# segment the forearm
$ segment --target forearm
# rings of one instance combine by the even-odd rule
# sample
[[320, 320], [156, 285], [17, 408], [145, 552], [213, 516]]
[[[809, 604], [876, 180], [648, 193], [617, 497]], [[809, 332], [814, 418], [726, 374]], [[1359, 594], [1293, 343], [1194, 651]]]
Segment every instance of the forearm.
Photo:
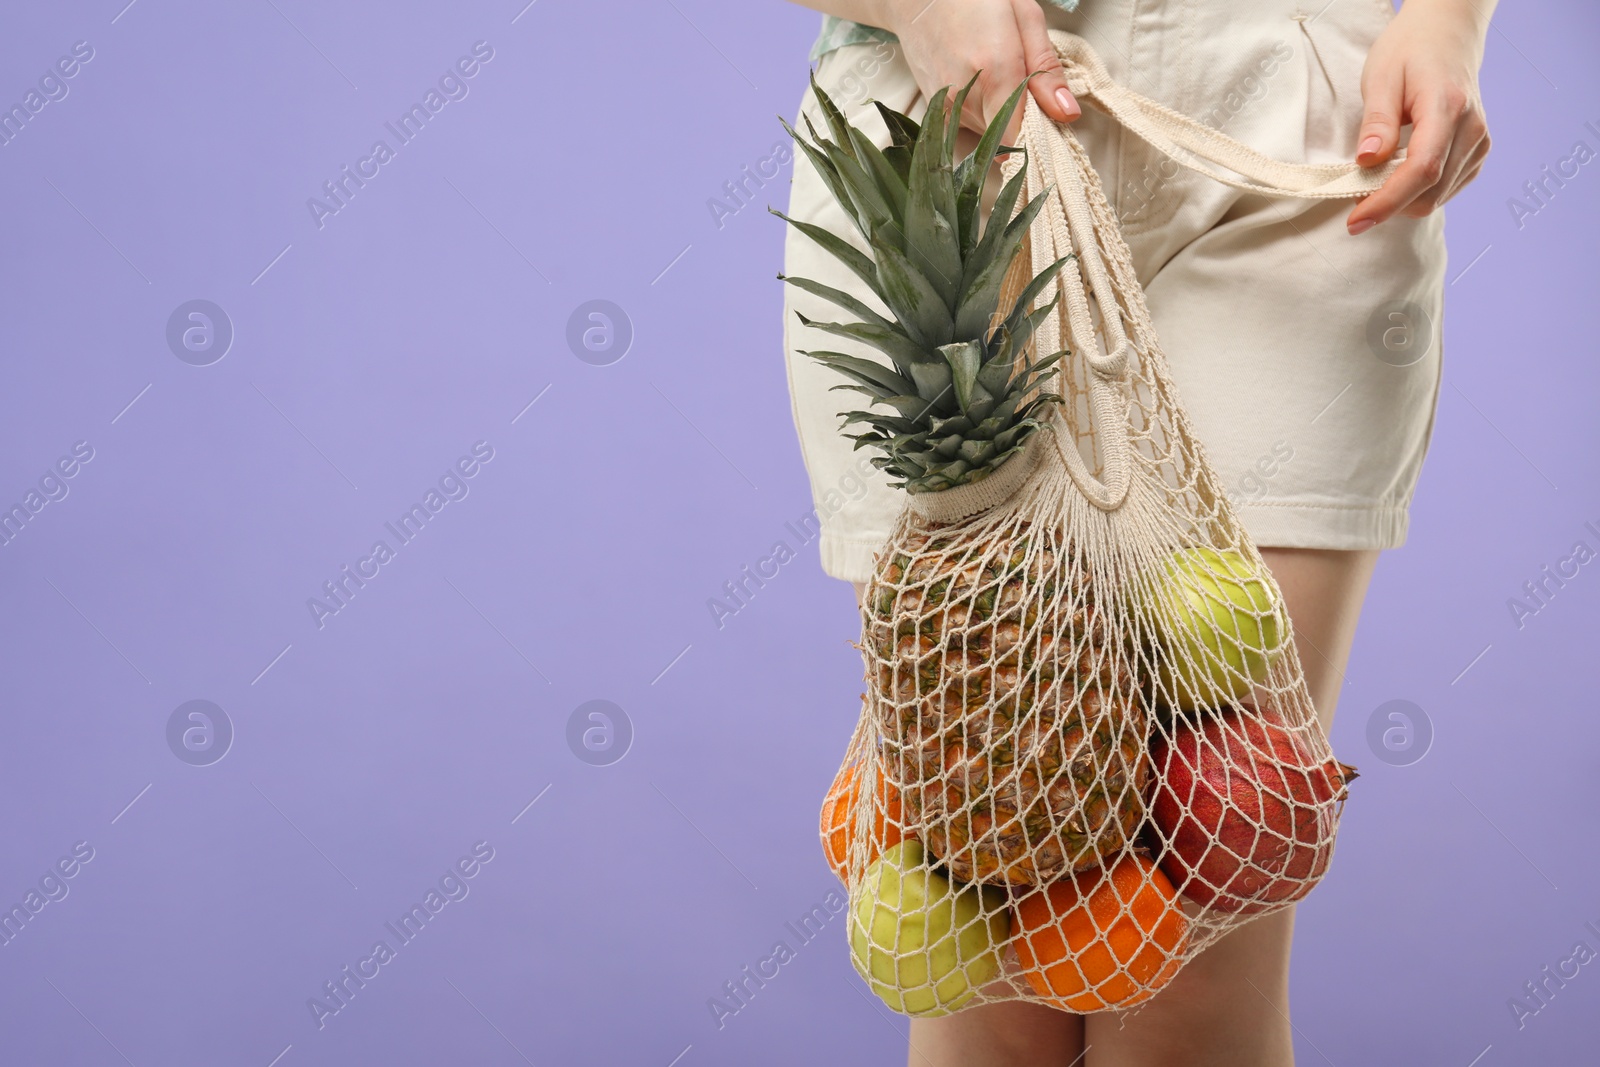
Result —
[[1487, 35], [1490, 20], [1498, 0], [1402, 0], [1402, 9], [1408, 11], [1422, 10], [1449, 18], [1481, 39]]
[[824, 13], [867, 25], [891, 29], [898, 23], [898, 13], [905, 0], [791, 0], [795, 4]]

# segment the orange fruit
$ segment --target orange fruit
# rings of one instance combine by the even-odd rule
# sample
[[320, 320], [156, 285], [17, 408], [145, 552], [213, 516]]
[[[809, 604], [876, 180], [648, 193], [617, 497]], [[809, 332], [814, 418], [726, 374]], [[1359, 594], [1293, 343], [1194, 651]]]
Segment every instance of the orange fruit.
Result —
[[[854, 827], [860, 775], [860, 763], [853, 763], [841, 768], [824, 800], [820, 815], [820, 832], [827, 861], [838, 877], [846, 882], [849, 846]], [[867, 855], [862, 866], [863, 870], [877, 860], [884, 850], [901, 842], [905, 838], [901, 828], [901, 808], [898, 793], [885, 777], [880, 766], [877, 772], [877, 787], [875, 808]]]
[[1164, 987], [1181, 967], [1190, 927], [1172, 883], [1150, 859], [1129, 852], [1110, 867], [1098, 867], [1055, 881], [1016, 902], [1015, 949], [1033, 991], [1056, 1007], [1079, 1014], [1136, 1005]]

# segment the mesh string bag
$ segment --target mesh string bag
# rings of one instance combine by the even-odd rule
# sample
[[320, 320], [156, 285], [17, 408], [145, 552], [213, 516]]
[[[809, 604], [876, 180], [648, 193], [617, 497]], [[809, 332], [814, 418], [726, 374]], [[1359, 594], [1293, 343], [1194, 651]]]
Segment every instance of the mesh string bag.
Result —
[[[1074, 1012], [1130, 1009], [1158, 993], [1186, 963], [1230, 930], [1301, 899], [1326, 872], [1352, 768], [1335, 761], [1308, 692], [1279, 589], [1229, 503], [1179, 402], [1118, 222], [1081, 144], [1024, 95], [1020, 144], [1001, 156], [1002, 176], [1022, 191], [994, 208], [1026, 226], [1000, 290], [1001, 313], [1021, 294], [1034, 327], [1011, 357], [1021, 373], [1049, 366], [1030, 387], [1036, 426], [980, 477], [957, 471], [947, 488], [928, 488], [949, 466], [912, 465], [905, 504], [862, 597], [860, 646], [866, 669], [861, 715], [822, 813], [823, 849], [850, 892], [848, 941], [856, 970], [894, 1011], [938, 1016], [986, 1002], [1019, 998]], [[1393, 170], [1281, 164], [1115, 84], [1081, 38], [1051, 31], [1073, 90], [1170, 155], [1227, 183], [1280, 196], [1349, 198], [1376, 187]], [[901, 452], [927, 442], [908, 432]]]

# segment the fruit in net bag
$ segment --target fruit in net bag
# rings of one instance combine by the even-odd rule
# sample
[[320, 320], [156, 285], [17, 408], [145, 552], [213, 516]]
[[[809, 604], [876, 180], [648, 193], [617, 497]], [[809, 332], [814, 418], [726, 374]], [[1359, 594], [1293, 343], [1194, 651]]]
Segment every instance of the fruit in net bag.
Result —
[[909, 825], [957, 879], [1032, 886], [1092, 865], [1125, 846], [1145, 814], [1142, 793], [1148, 773], [1143, 713], [1128, 666], [1109, 646], [1087, 578], [1063, 553], [1022, 536], [988, 563], [971, 563], [939, 550], [938, 538], [924, 539], [929, 555], [900, 554], [876, 576], [868, 591], [875, 619], [867, 634], [866, 651], [876, 662], [886, 762], [901, 791]]
[[1281, 650], [1287, 629], [1281, 619], [1281, 601], [1271, 578], [1238, 550], [1200, 547], [1178, 551], [1166, 559], [1151, 588], [1139, 593], [1149, 608], [1156, 634], [1156, 673], [1158, 701], [1184, 711], [1220, 707], [1248, 697], [1256, 684], [1265, 680], [1271, 662]]
[[1016, 902], [1016, 952], [1030, 987], [1051, 1006], [1078, 1013], [1130, 1007], [1146, 1000], [1170, 982], [1183, 963], [1190, 927], [1170, 880], [1150, 859], [1128, 852], [1109, 867], [1097, 867], [1029, 893]]
[[[858, 815], [861, 768], [860, 763], [850, 763], [840, 769], [824, 801], [820, 815], [820, 830], [825, 856], [830, 866], [841, 880], [848, 882], [849, 851]], [[884, 849], [899, 843], [904, 837], [900, 827], [902, 816], [898, 793], [885, 777], [880, 766], [875, 773], [877, 788], [871, 804], [871, 824], [868, 834], [864, 868], [876, 861]]]
[[[1122, 848], [1143, 816], [1144, 714], [1125, 663], [1115, 666], [1084, 573], [1059, 539], [1011, 531], [952, 544], [925, 536], [876, 570], [866, 598], [874, 618], [862, 641], [877, 674], [875, 701], [890, 779], [901, 792], [908, 825], [958, 879], [1037, 884]], [[952, 98], [944, 89], [932, 95], [922, 122], [878, 105], [892, 144], [882, 151], [851, 125], [821, 89], [814, 90], [832, 138], [794, 136], [861, 235], [870, 255], [820, 226], [789, 220], [867, 282], [890, 316], [839, 290], [800, 277], [785, 280], [850, 312], [857, 322], [825, 323], [800, 316], [805, 327], [874, 347], [888, 363], [827, 350], [804, 353], [849, 379], [838, 387], [866, 394], [873, 409], [843, 413], [844, 425], [865, 427], [849, 436], [915, 500], [986, 485], [1005, 464], [1019, 465], [1060, 398], [1040, 387], [1063, 353], [1035, 354], [1035, 330], [1057, 311], [1058, 295], [1029, 310], [1074, 254], [1063, 255], [1037, 272], [1022, 250], [1030, 225], [1049, 199], [1041, 195], [1017, 210], [1026, 179], [1020, 169], [1001, 187], [987, 222], [978, 209], [985, 175], [1003, 148], [999, 139], [1026, 86], [1016, 89], [967, 158], [954, 160], [955, 139], [969, 84]]]
[[1000, 952], [1009, 936], [1010, 921], [1003, 890], [957, 885], [928, 865], [929, 860], [920, 842], [907, 840], [886, 850], [851, 893], [850, 942], [854, 967], [891, 1009], [907, 1015], [934, 1016], [951, 1013], [976, 995], [978, 988], [1000, 975]]
[[1252, 913], [1306, 896], [1326, 871], [1331, 859], [1338, 813], [1356, 769], [1332, 758], [1318, 763], [1307, 743], [1269, 706], [1246, 705], [1220, 713], [1205, 713], [1204, 722], [1176, 721], [1171, 740], [1159, 739], [1152, 747], [1151, 757], [1157, 779], [1151, 805], [1152, 821], [1164, 845], [1160, 865], [1186, 898], [1224, 912]]
[[[798, 276], [784, 281], [843, 310], [838, 323], [800, 317], [800, 326], [844, 351], [802, 351], [866, 398], [841, 427], [905, 495], [905, 505], [874, 565], [860, 608], [868, 697], [821, 821], [825, 853], [850, 886], [849, 940], [855, 967], [892, 1009], [926, 1016], [1011, 997], [1087, 1011], [1134, 1005], [1168, 982], [1187, 955], [1281, 899], [1295, 899], [1324, 868], [1348, 770], [1316, 766], [1327, 746], [1315, 729], [1279, 592], [1221, 493], [1180, 406], [1116, 217], [1081, 143], [1033, 111], [1024, 118], [1026, 152], [999, 144], [1026, 86], [1017, 89], [964, 160], [953, 157], [966, 89], [930, 94], [922, 121], [877, 104], [889, 146], [854, 128], [812, 80], [821, 120], [792, 135], [850, 221], [846, 232], [789, 219], [866, 285], [861, 296]], [[1288, 722], [1276, 737], [1258, 720], [1236, 750], [1204, 734], [1221, 712], [1260, 691], [1276, 693]], [[1034, 890], [1016, 918], [1042, 986], [998, 981], [1009, 926], [1008, 895]], [[1003, 154], [1003, 182], [987, 219], [981, 209], [986, 175]], [[1164, 848], [1154, 860], [1130, 852], [1142, 828]], [[1151, 736], [1162, 738], [1162, 781], [1152, 793]], [[1149, 808], [1158, 795], [1165, 804], [1163, 826]]]

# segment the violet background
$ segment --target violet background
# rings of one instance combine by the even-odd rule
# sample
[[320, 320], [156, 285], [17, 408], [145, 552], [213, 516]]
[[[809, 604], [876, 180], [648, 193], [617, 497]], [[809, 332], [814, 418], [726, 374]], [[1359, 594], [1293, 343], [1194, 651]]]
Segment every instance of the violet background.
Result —
[[[705, 603], [812, 507], [789, 416], [780, 346], [779, 270], [787, 172], [719, 228], [706, 203], [775, 145], [800, 96], [817, 15], [780, 2], [353, 4], [96, 2], [8, 7], [0, 22], [0, 101], [9, 105], [79, 39], [96, 55], [0, 155], [0, 503], [9, 506], [79, 439], [95, 456], [0, 555], [1, 901], [8, 907], [80, 839], [96, 855], [0, 954], [0, 1060], [8, 1064], [872, 1064], [902, 1061], [905, 1023], [871, 1001], [849, 966], [837, 919], [719, 1030], [706, 1004], [837, 884], [819, 857], [814, 817], [855, 718], [860, 671], [849, 587], [821, 575], [812, 543], [719, 631]], [[1496, 1066], [1593, 1060], [1600, 964], [1585, 966], [1520, 1031], [1506, 1002], [1600, 926], [1596, 696], [1600, 565], [1588, 565], [1519, 630], [1505, 602], [1600, 523], [1595, 406], [1600, 163], [1590, 163], [1520, 228], [1506, 202], [1600, 124], [1600, 10], [1568, 0], [1500, 9], [1483, 77], [1496, 147], [1480, 180], [1450, 206], [1445, 385], [1407, 547], [1383, 557], [1364, 613], [1333, 742], [1361, 771], [1332, 878], [1300, 908], [1293, 988], [1301, 1063]], [[479, 839], [496, 850], [469, 888], [319, 1031], [306, 1004]], [[320, 231], [304, 205], [478, 39], [495, 58]], [[320, 631], [305, 603], [480, 439], [495, 459]], [[201, 368], [177, 360], [163, 338], [173, 308], [195, 297], [219, 303], [237, 332], [226, 358]], [[620, 304], [636, 331], [627, 357], [603, 368], [579, 361], [564, 341], [572, 310], [596, 297]], [[1367, 749], [1367, 718], [1391, 699], [1415, 701], [1434, 724], [1433, 749], [1413, 766], [1388, 766]], [[220, 763], [190, 767], [167, 748], [168, 715], [196, 697], [225, 708], [237, 735]], [[591, 698], [617, 702], [635, 730], [625, 759], [593, 767], [568, 749], [568, 715]]]

